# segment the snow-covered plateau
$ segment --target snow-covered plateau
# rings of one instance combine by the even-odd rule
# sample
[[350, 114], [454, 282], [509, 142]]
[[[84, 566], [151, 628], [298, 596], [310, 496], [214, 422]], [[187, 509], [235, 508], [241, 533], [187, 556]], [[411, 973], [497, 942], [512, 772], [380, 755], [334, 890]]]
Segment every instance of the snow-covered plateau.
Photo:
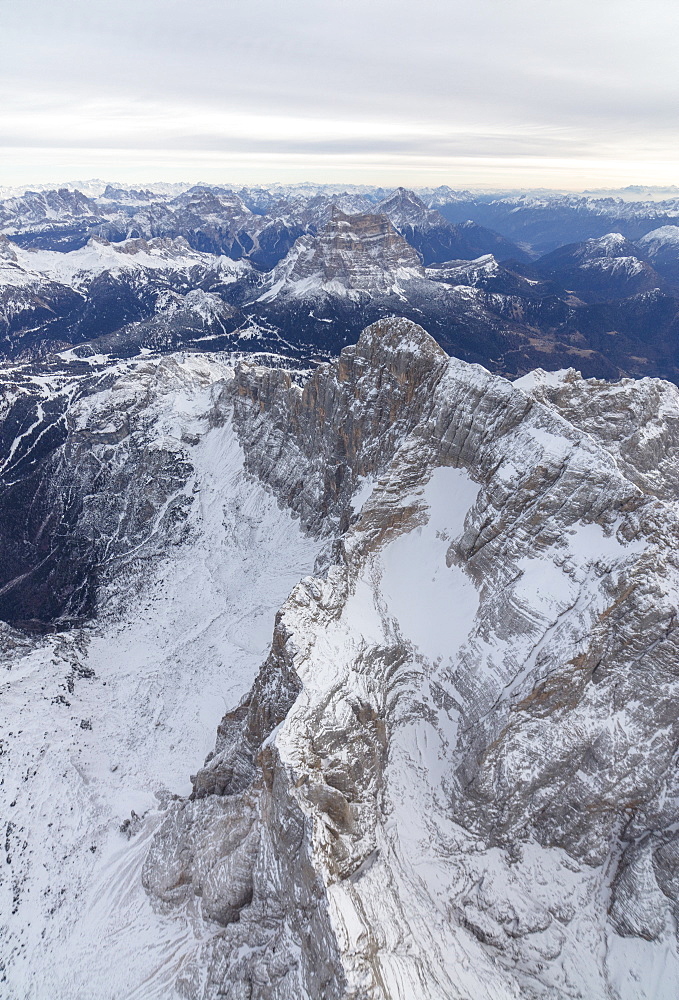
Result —
[[514, 383], [447, 355], [420, 326], [390, 317], [371, 325], [338, 359], [301, 374], [221, 354], [144, 355], [128, 360], [3, 367], [0, 597], [2, 662], [0, 773], [5, 860], [0, 875], [0, 998], [12, 1000], [672, 1000], [678, 995], [679, 839], [677, 600], [679, 592], [679, 389], [661, 380], [584, 381], [574, 370], [530, 373]]

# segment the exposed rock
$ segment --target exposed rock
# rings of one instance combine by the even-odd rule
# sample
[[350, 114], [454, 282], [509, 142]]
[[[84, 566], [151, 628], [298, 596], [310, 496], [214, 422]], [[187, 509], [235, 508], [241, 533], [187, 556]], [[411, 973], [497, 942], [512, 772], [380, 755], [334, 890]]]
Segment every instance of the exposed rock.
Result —
[[282, 290], [297, 296], [304, 295], [309, 296], [325, 291], [349, 294], [353, 291], [373, 294], [388, 291], [401, 280], [424, 276], [424, 270], [417, 253], [395, 229], [385, 215], [368, 214], [349, 216], [335, 209], [330, 220], [318, 235], [300, 237], [287, 257], [271, 274], [272, 288], [265, 293], [265, 301]]
[[[0, 934], [10, 990], [62, 1000], [92, 995], [182, 996], [191, 1000], [450, 1000], [579, 997], [595, 1000], [674, 1000], [679, 990], [677, 840], [679, 518], [677, 508], [678, 389], [656, 380], [610, 384], [540, 370], [514, 384], [447, 355], [420, 326], [393, 317], [373, 324], [337, 360], [303, 375], [218, 356], [177, 355], [7, 370], [2, 398], [3, 566], [0, 662], [14, 725], [0, 741], [7, 878], [0, 888], [8, 919]], [[214, 748], [202, 765], [206, 736], [223, 713]], [[133, 246], [130, 261], [150, 252]]]
[[[243, 367], [223, 392], [236, 394], [235, 417], [249, 466], [315, 532], [343, 530], [325, 576], [302, 580], [279, 613], [273, 648], [250, 694], [222, 723], [215, 754], [195, 778], [193, 800], [172, 805], [147, 863], [146, 884], [163, 899], [178, 881], [202, 892], [204, 877], [194, 859], [177, 877], [175, 857], [195, 857], [204, 841], [225, 843], [223, 829], [257, 831], [258, 855], [238, 838], [222, 882], [216, 869], [204, 915], [216, 913], [214, 898], [224, 898], [229, 930], [209, 946], [209, 983], [189, 995], [208, 999], [249, 980], [253, 997], [342, 996], [374, 1000], [415, 997], [632, 997], [620, 984], [624, 965], [640, 996], [672, 996], [679, 970], [667, 967], [658, 995], [638, 952], [614, 948], [615, 935], [635, 936], [666, 953], [668, 899], [676, 905], [672, 831], [677, 820], [675, 758], [679, 746], [676, 608], [678, 528], [672, 475], [651, 474], [656, 436], [668, 471], [675, 451], [676, 390], [652, 382], [608, 387], [569, 378], [515, 387], [478, 368], [445, 357], [424, 331], [402, 320], [366, 329], [358, 344], [298, 389], [282, 374]], [[288, 936], [299, 909], [295, 892], [276, 896], [288, 968], [333, 968], [326, 985], [272, 980], [265, 957], [249, 952], [246, 972], [238, 952], [245, 915], [257, 925], [269, 884], [289, 884], [291, 866], [304, 885], [315, 884], [314, 912], [324, 928], [321, 938]], [[253, 902], [239, 909], [238, 934], [231, 915], [250, 890], [243, 880], [248, 863], [253, 871]], [[281, 801], [299, 817], [288, 838], [277, 819]], [[604, 425], [617, 411], [629, 430], [623, 442]], [[279, 836], [276, 852], [262, 853]]]

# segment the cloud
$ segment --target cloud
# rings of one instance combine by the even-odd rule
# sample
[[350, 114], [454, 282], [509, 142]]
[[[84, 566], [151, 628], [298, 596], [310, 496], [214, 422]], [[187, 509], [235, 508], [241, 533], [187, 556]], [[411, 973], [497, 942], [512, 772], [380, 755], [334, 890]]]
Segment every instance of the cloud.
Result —
[[353, 157], [371, 181], [392, 176], [400, 164], [424, 183], [448, 170], [448, 182], [456, 185], [461, 163], [480, 157], [497, 178], [511, 161], [511, 176], [526, 160], [526, 183], [535, 183], [542, 161], [545, 181], [559, 177], [559, 186], [608, 182], [623, 176], [644, 183], [664, 183], [679, 176], [675, 118], [679, 100], [674, 44], [679, 26], [679, 9], [664, 0], [650, 0], [644, 6], [624, 0], [478, 0], [468, 3], [423, 0], [417, 7], [402, 0], [237, 0], [88, 0], [56, 5], [42, 0], [25, 0], [20, 4], [0, 4], [0, 143], [6, 151], [0, 183], [17, 183], [7, 175], [22, 160], [20, 150], [54, 149], [53, 169], [68, 168], [81, 156], [81, 176], [102, 162], [102, 150], [119, 151], [124, 180], [143, 175], [173, 152], [188, 171], [202, 160], [223, 177], [253, 166], [261, 181], [262, 157], [276, 157], [302, 177], [322, 180], [333, 158]]

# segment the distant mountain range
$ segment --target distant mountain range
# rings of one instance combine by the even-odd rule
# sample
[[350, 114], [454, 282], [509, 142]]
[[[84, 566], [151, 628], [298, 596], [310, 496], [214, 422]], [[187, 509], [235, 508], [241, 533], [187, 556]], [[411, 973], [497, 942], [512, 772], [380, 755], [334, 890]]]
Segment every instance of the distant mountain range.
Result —
[[70, 189], [33, 192], [0, 201], [0, 350], [6, 359], [44, 358], [71, 351], [71, 358], [102, 354], [130, 357], [140, 350], [221, 349], [277, 354], [302, 365], [335, 355], [368, 324], [393, 313], [419, 322], [451, 354], [512, 377], [536, 368], [577, 367], [585, 376], [656, 375], [679, 379], [679, 200], [649, 203], [567, 196], [480, 197], [443, 188], [417, 193], [402, 188], [329, 191], [315, 187], [239, 189], [199, 186], [177, 192], [107, 186], [96, 198]]

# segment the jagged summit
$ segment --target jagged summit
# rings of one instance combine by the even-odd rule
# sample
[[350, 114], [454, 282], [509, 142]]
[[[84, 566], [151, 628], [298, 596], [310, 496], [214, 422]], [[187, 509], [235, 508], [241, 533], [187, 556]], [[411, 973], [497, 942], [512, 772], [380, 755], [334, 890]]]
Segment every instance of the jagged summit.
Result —
[[675, 285], [679, 285], [679, 225], [666, 225], [645, 234], [638, 242], [639, 247], [644, 255], [658, 271]]
[[[575, 994], [596, 998], [644, 996], [651, 956], [667, 954], [663, 917], [674, 841], [672, 749], [679, 733], [647, 750], [659, 716], [667, 724], [674, 638], [648, 651], [657, 625], [671, 619], [675, 579], [664, 584], [650, 567], [679, 531], [673, 505], [660, 499], [666, 484], [634, 481], [658, 447], [676, 456], [677, 389], [660, 383], [622, 383], [597, 402], [597, 386], [572, 373], [514, 387], [482, 370], [445, 357], [416, 324], [390, 319], [372, 326], [336, 363], [321, 367], [302, 389], [260, 370], [238, 373], [235, 417], [253, 475], [263, 477], [314, 531], [334, 521], [343, 535], [325, 577], [302, 581], [278, 616], [273, 646], [249, 696], [222, 722], [215, 752], [195, 777], [193, 799], [171, 807], [144, 867], [145, 886], [167, 903], [184, 897], [188, 882], [201, 896], [204, 913], [225, 926], [209, 953], [213, 979], [262, 982], [261, 997], [433, 998]], [[238, 959], [255, 939], [263, 956], [269, 942], [298, 956], [281, 980], [269, 958]], [[641, 707], [636, 664], [640, 651], [664, 692]], [[606, 430], [615, 414], [636, 443], [621, 454]], [[226, 862], [214, 846], [227, 830], [240, 832]], [[633, 836], [619, 833], [631, 795], [636, 803]], [[635, 990], [610, 989], [609, 962]], [[673, 996], [679, 968], [665, 971], [661, 996]], [[277, 922], [263, 934], [261, 920], [274, 897]], [[649, 433], [647, 404], [662, 417]], [[630, 942], [653, 942], [643, 958]], [[284, 886], [299, 887], [294, 902]], [[647, 403], [629, 407], [639, 393]]]
[[637, 257], [639, 253], [639, 248], [625, 238], [621, 233], [609, 233], [601, 237], [590, 239], [579, 245], [574, 250], [574, 256], [581, 260], [593, 260], [602, 258]]
[[638, 242], [641, 247], [645, 248], [647, 252], [656, 254], [662, 248], [674, 248], [675, 256], [679, 245], [679, 226], [663, 226], [644, 235]]
[[216, 191], [208, 187], [196, 186], [178, 195], [171, 204], [176, 205], [189, 212], [193, 212], [200, 218], [212, 218], [219, 221], [229, 216], [248, 216], [252, 214], [239, 195], [234, 192], [220, 189]]
[[425, 264], [438, 263], [453, 259], [472, 259], [486, 253], [493, 253], [504, 259], [527, 260], [526, 254], [518, 247], [500, 235], [470, 221], [464, 222], [460, 225], [453, 225], [438, 211], [430, 207], [413, 192], [401, 187], [375, 206], [375, 210], [387, 216], [395, 227], [418, 251]]
[[610, 233], [601, 237], [590, 239], [582, 243], [563, 246], [540, 259], [535, 266], [539, 274], [556, 279], [586, 299], [602, 299], [623, 296], [631, 296], [658, 288], [665, 289], [664, 281], [647, 260], [643, 250], [629, 241], [620, 233]]
[[448, 358], [447, 354], [427, 331], [417, 323], [402, 317], [391, 316], [373, 323], [362, 332], [356, 345], [344, 348], [340, 355], [340, 365], [343, 358], [351, 354], [366, 359], [371, 366], [378, 366], [385, 363], [390, 355], [402, 355], [404, 367], [423, 357], [439, 358]]
[[446, 221], [438, 211], [428, 208], [424, 201], [413, 192], [400, 186], [388, 197], [381, 201], [375, 206], [375, 210], [389, 217], [393, 225], [397, 228], [407, 225], [418, 226], [447, 226]]

